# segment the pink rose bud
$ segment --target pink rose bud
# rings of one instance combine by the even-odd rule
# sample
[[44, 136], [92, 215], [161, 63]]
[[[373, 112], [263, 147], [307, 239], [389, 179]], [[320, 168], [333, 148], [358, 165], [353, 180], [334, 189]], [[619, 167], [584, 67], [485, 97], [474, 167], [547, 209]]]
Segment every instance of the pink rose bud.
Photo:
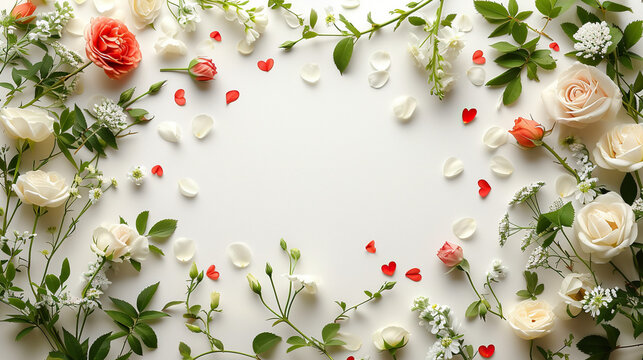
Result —
[[446, 241], [442, 247], [438, 250], [437, 255], [442, 262], [449, 267], [453, 267], [459, 264], [463, 259], [463, 249], [459, 246]]
[[211, 59], [203, 57], [197, 57], [191, 61], [188, 67], [188, 71], [191, 77], [198, 81], [207, 81], [212, 80], [217, 73], [217, 70], [215, 65]]
[[515, 123], [513, 128], [508, 132], [514, 136], [517, 142], [522, 146], [531, 148], [540, 145], [538, 142], [542, 140], [544, 136], [544, 127], [539, 123], [533, 120], [523, 118], [519, 117], [518, 119], [515, 119]]
[[11, 16], [17, 19], [23, 19], [17, 22], [21, 24], [25, 24], [31, 22], [33, 19], [32, 15], [36, 9], [36, 5], [35, 5], [30, 1], [26, 2], [15, 6], [11, 12]]

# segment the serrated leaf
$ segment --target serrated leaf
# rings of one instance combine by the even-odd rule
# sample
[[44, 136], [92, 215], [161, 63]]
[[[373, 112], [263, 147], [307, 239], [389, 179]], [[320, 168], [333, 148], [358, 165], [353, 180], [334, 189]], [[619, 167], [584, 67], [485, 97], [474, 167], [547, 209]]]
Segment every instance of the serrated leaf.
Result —
[[629, 23], [624, 29], [623, 44], [626, 50], [634, 46], [640, 39], [643, 33], [643, 20], [640, 20]]
[[475, 8], [481, 15], [487, 19], [497, 19], [495, 20], [504, 19], [509, 17], [509, 13], [507, 9], [501, 4], [490, 1], [474, 1]]
[[146, 309], [153, 297], [158, 288], [159, 284], [159, 282], [156, 283], [147, 287], [141, 291], [137, 298], [137, 309], [140, 311], [144, 311], [142, 310]]

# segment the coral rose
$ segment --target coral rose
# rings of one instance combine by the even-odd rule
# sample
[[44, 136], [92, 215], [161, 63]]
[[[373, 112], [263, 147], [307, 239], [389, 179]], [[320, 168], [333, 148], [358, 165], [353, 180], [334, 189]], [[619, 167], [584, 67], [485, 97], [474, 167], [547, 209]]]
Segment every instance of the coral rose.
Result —
[[539, 141], [541, 141], [544, 136], [544, 130], [543, 126], [536, 121], [520, 117], [514, 120], [515, 123], [513, 128], [508, 132], [514, 136], [516, 140], [521, 146], [528, 147], [533, 147], [537, 146]]
[[32, 15], [36, 9], [36, 5], [35, 5], [30, 1], [26, 2], [15, 6], [11, 12], [11, 16], [18, 20], [17, 22], [20, 24], [24, 24], [28, 23], [32, 21], [34, 17]]
[[134, 35], [130, 32], [125, 24], [118, 20], [105, 17], [93, 18], [85, 33], [86, 47], [86, 56], [95, 64], [103, 69], [109, 78], [118, 79], [136, 68], [141, 59], [141, 54], [138, 43]]

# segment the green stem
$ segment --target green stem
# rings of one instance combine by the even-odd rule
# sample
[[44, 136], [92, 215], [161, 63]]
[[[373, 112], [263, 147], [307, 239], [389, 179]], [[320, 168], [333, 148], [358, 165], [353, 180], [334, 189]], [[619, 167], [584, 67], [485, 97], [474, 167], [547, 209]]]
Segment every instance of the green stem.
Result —
[[25, 104], [20, 106], [20, 108], [26, 108], [32, 105], [41, 98], [62, 84], [67, 80], [72, 77], [81, 72], [93, 62], [88, 61], [77, 69], [62, 78], [55, 83], [50, 87], [45, 90], [39, 95], [29, 102]]
[[179, 71], [186, 71], [189, 69], [187, 68], [164, 68], [160, 69], [160, 72], [164, 72]]
[[103, 257], [99, 266], [92, 275], [92, 276], [87, 283], [82, 291], [81, 296], [82, 294], [81, 298], [85, 298], [88, 290], [91, 288], [91, 285], [93, 281], [106, 262], [107, 261], [106, 257]]
[[564, 236], [575, 255], [585, 266], [590, 272], [596, 285], [600, 285], [595, 274], [590, 264], [581, 257], [580, 257], [575, 248], [566, 234], [562, 228], [561, 227], [561, 232]]
[[620, 349], [631, 348], [636, 347], [643, 346], [643, 343], [638, 343], [640, 344], [623, 345], [618, 346], [617, 345], [615, 349]]
[[[464, 271], [470, 283], [472, 288], [476, 294], [479, 300], [482, 301], [487, 302], [487, 301], [478, 291], [474, 284], [470, 275], [468, 271]], [[497, 316], [502, 319], [505, 319], [502, 314], [501, 314], [490, 309], [488, 309], [489, 312]]]
[[233, 354], [247, 357], [255, 359], [260, 359], [258, 356], [237, 351], [227, 350], [213, 350], [201, 354], [191, 359], [195, 360], [204, 356], [211, 355], [209, 354], [224, 353]]
[[38, 221], [41, 215], [41, 211], [40, 207], [35, 207], [35, 218], [33, 228], [31, 234], [29, 247], [28, 251], [27, 268], [27, 274], [29, 285], [36, 299], [40, 298], [34, 288], [33, 283], [31, 279], [31, 273], [32, 255], [32, 251], [34, 239], [34, 234], [35, 234]]
[[580, 178], [575, 170], [570, 167], [565, 160], [560, 157], [557, 152], [546, 143], [543, 140], [542, 145], [542, 146], [550, 152], [566, 170], [576, 178], [577, 182], [581, 182]]
[[501, 318], [504, 319], [502, 308], [502, 305], [495, 293], [488, 278], [487, 279], [487, 286], [489, 289], [497, 304], [498, 310], [499, 313]]

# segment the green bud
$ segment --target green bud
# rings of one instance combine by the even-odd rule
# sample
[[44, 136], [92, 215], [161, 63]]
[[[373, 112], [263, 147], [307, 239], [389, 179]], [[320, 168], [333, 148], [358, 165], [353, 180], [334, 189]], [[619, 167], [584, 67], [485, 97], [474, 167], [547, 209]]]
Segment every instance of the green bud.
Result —
[[396, 282], [386, 282], [384, 286], [384, 290], [389, 290], [393, 289], [393, 288], [396, 284]]
[[210, 293], [210, 306], [213, 310], [217, 308], [218, 308], [220, 301], [220, 293], [215, 291], [214, 291]]
[[198, 275], [198, 270], [197, 266], [195, 262], [193, 262], [190, 269], [189, 274], [189, 275], [191, 279], [195, 279]]
[[273, 269], [269, 263], [266, 263], [265, 269], [265, 273], [270, 277], [272, 276], [273, 270]]
[[261, 286], [258, 280], [253, 275], [249, 273], [247, 276], [247, 279], [251, 290], [257, 294], [261, 294]]
[[198, 274], [197, 279], [197, 281], [200, 282], [203, 280], [204, 276], [204, 272], [202, 271]]
[[287, 244], [283, 238], [281, 239], [280, 240], [280, 246], [284, 251], [287, 250]]
[[286, 41], [280, 45], [280, 48], [287, 49], [289, 49], [293, 47], [296, 43], [297, 42], [291, 41]]
[[291, 256], [294, 260], [298, 260], [301, 256], [301, 254], [299, 249], [293, 248], [295, 249], [291, 249], [291, 253], [290, 251]]
[[200, 333], [202, 332], [201, 328], [195, 325], [189, 323], [185, 323], [185, 326], [192, 332], [196, 333]]
[[152, 94], [158, 92], [167, 81], [168, 80], [164, 80], [159, 82], [158, 82], [151, 85], [149, 89], [149, 93]]

